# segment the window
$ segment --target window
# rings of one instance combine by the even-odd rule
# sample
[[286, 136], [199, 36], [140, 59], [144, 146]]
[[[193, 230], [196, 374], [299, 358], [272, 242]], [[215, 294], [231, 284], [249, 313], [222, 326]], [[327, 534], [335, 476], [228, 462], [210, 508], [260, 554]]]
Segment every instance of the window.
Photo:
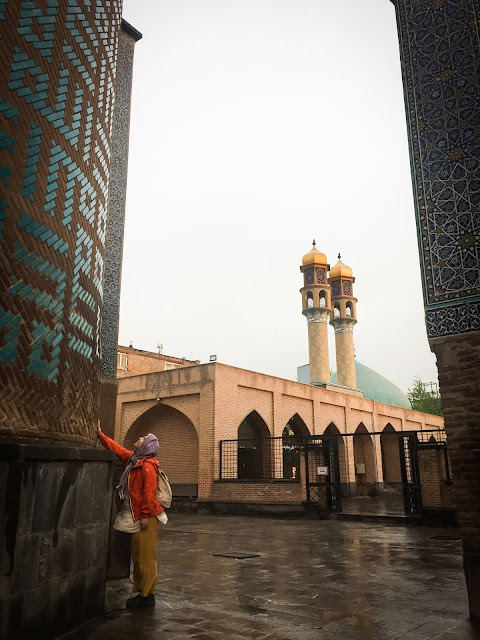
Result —
[[128, 369], [128, 356], [126, 353], [118, 352], [117, 355], [117, 368], [118, 370], [127, 371]]
[[181, 368], [182, 365], [180, 364], [170, 362], [166, 362], [165, 365], [165, 370], [170, 370], [174, 369]]

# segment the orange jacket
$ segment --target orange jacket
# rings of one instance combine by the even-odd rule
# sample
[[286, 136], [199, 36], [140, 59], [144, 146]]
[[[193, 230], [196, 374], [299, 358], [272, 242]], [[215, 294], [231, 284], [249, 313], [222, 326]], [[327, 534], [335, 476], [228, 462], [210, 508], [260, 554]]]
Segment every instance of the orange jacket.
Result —
[[[133, 514], [134, 520], [146, 519], [160, 514], [163, 510], [156, 498], [156, 494], [158, 481], [157, 470], [159, 467], [158, 461], [154, 458], [141, 458], [131, 470], [128, 477], [128, 486], [130, 497], [130, 502]], [[120, 445], [104, 434], [100, 432], [99, 437], [102, 444], [108, 449], [114, 451], [121, 461], [126, 464], [133, 453]]]

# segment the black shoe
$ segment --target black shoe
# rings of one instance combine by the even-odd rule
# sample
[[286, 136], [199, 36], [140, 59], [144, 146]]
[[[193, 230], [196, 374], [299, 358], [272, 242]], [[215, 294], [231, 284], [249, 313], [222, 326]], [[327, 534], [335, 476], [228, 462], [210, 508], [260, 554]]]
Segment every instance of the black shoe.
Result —
[[139, 594], [136, 596], [128, 599], [126, 603], [126, 607], [131, 609], [148, 607], [155, 606], [155, 595], [150, 593], [147, 597], [143, 597]]

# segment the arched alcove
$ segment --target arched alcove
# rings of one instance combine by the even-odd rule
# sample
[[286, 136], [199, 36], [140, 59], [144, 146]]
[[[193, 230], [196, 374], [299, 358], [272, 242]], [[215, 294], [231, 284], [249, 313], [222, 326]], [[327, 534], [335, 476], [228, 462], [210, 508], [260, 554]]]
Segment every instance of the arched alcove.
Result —
[[384, 484], [395, 483], [401, 483], [401, 471], [399, 450], [398, 435], [393, 426], [389, 423], [384, 428], [380, 437], [380, 441], [382, 457], [383, 475]]
[[302, 444], [304, 436], [309, 435], [309, 431], [306, 425], [297, 412], [288, 422], [284, 428], [282, 434], [282, 472], [283, 478], [298, 479], [300, 471], [300, 447]]
[[340, 481], [342, 484], [342, 489], [348, 490], [348, 476], [347, 459], [345, 443], [344, 439], [335, 424], [332, 421], [324, 431], [324, 435], [331, 436], [336, 436], [340, 477]]
[[355, 432], [353, 437], [354, 445], [355, 475], [358, 495], [368, 495], [368, 485], [376, 481], [375, 465], [375, 461], [372, 437], [371, 436], [363, 423], [360, 423]]
[[152, 433], [157, 436], [160, 446], [158, 456], [160, 467], [167, 475], [172, 485], [174, 495], [195, 495], [198, 482], [199, 450], [197, 433], [193, 424], [181, 411], [160, 403], [143, 414], [132, 424], [124, 439], [124, 446], [128, 449], [133, 449], [133, 445], [140, 436]]
[[240, 424], [238, 429], [237, 460], [237, 471], [239, 479], [259, 479], [271, 476], [271, 464], [272, 456], [270, 444], [270, 433], [268, 427], [263, 419], [257, 411], [253, 411], [244, 418]]

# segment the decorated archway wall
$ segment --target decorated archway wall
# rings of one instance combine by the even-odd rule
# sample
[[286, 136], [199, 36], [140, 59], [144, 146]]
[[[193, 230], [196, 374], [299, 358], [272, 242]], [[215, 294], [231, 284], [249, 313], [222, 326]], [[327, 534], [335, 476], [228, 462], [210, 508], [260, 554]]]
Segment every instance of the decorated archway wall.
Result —
[[480, 277], [479, 240], [480, 182], [478, 178], [480, 166], [480, 140], [478, 124], [478, 105], [480, 101], [480, 9], [478, 0], [393, 0], [396, 11], [411, 163], [413, 189], [427, 330], [432, 351], [436, 354], [443, 408], [454, 477], [456, 502], [463, 543], [464, 559], [471, 616], [480, 617], [480, 501], [477, 496], [480, 483], [480, 392]]

